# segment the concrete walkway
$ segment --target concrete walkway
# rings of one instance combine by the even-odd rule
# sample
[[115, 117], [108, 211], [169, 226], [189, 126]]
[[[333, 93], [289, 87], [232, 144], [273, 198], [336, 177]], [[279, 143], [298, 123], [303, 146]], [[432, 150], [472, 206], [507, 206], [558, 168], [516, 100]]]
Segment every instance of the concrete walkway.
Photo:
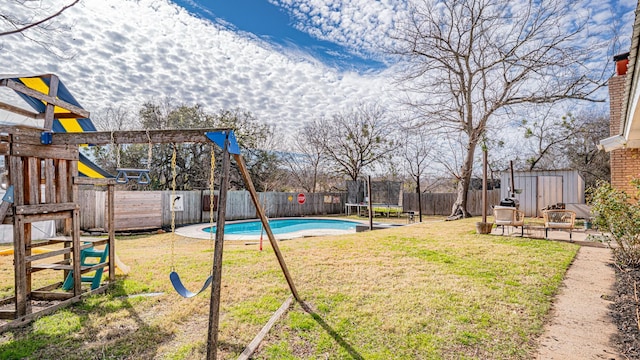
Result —
[[617, 333], [617, 329], [610, 315], [609, 308], [611, 301], [607, 300], [614, 291], [615, 273], [613, 268], [610, 249], [599, 247], [582, 246], [567, 273], [552, 307], [551, 317], [539, 342], [539, 350], [537, 358], [541, 360], [564, 359], [611, 359], [620, 360], [624, 358], [613, 349], [611, 338]]
[[[621, 360], [626, 358], [615, 351], [612, 339], [618, 332], [610, 313], [611, 298], [614, 293], [615, 275], [611, 251], [605, 244], [588, 239], [589, 234], [600, 234], [593, 230], [576, 229], [572, 233], [572, 239], [570, 240], [568, 231], [548, 231], [548, 241], [570, 241], [581, 246], [573, 262], [567, 272], [554, 302], [542, 336], [538, 340], [539, 346], [536, 360], [577, 360], [596, 359]], [[524, 229], [524, 237], [540, 239], [545, 242], [544, 228], [540, 226], [529, 226]], [[504, 236], [520, 237], [522, 228], [505, 227]], [[491, 234], [502, 235], [502, 228], [494, 228]]]

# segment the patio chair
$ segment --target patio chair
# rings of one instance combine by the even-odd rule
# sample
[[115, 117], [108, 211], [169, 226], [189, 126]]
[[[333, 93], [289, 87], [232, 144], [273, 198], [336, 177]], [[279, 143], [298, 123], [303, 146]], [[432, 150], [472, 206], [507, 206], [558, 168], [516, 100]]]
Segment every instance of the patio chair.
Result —
[[519, 210], [515, 207], [499, 206], [495, 206], [493, 209], [494, 217], [494, 221], [497, 226], [502, 226], [502, 233], [504, 236], [504, 230], [505, 226], [520, 227], [521, 229], [521, 236], [525, 235], [524, 234], [524, 212]]
[[572, 242], [572, 231], [574, 227], [576, 214], [573, 210], [555, 209], [551, 209], [549, 210], [544, 210], [543, 215], [545, 226], [545, 239], [549, 238], [548, 237], [548, 229], [554, 229], [569, 230], [570, 238]]

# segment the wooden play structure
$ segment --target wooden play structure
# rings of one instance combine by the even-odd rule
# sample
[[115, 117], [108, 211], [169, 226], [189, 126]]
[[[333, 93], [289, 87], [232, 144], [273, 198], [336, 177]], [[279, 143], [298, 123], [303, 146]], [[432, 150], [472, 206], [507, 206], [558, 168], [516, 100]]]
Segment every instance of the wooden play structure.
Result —
[[[77, 202], [77, 190], [79, 184], [105, 185], [109, 187], [109, 200], [113, 199], [113, 186], [110, 179], [98, 179], [80, 178], [77, 173], [78, 151], [77, 146], [44, 146], [39, 144], [39, 137], [42, 130], [22, 127], [0, 127], [0, 155], [4, 156], [10, 185], [6, 194], [14, 194], [3, 199], [0, 216], [5, 224], [13, 224], [15, 296], [1, 301], [0, 305], [15, 304], [14, 309], [0, 309], [0, 318], [14, 320], [7, 325], [19, 325], [47, 312], [80, 300], [83, 295], [81, 284], [82, 274], [108, 267], [110, 281], [115, 280], [115, 266], [110, 262], [114, 257], [114, 233], [110, 230], [108, 239], [80, 242], [79, 213], [79, 206]], [[67, 235], [64, 239], [52, 239], [35, 243], [31, 239], [32, 222], [46, 220], [59, 220], [64, 222]], [[61, 282], [73, 272], [71, 286], [68, 292], [55, 291], [61, 286], [57, 283], [36, 289], [32, 289], [32, 279], [38, 272], [47, 270], [61, 271]], [[79, 260], [84, 249], [95, 248], [101, 245], [108, 245], [109, 262], [102, 262], [94, 265], [81, 267]], [[32, 253], [35, 248], [63, 242], [63, 249], [36, 254]], [[34, 301], [59, 301], [56, 308], [49, 307], [39, 311], [33, 311]], [[92, 292], [104, 291], [105, 287], [96, 287]], [[47, 259], [53, 259], [49, 262], [42, 262]], [[61, 255], [63, 260], [57, 260]]]
[[[90, 114], [76, 104], [72, 97], [66, 96], [66, 89], [58, 94], [58, 79], [53, 74], [38, 77], [46, 87], [38, 91], [27, 85], [31, 78], [14, 78], [0, 79], [0, 85], [14, 90], [36, 104], [34, 113], [8, 104], [0, 103], [0, 109], [35, 119], [44, 119], [44, 128], [17, 126], [0, 126], [0, 155], [4, 156], [13, 195], [5, 197], [0, 205], [0, 217], [4, 223], [13, 225], [14, 243], [15, 296], [0, 301], [0, 319], [11, 320], [0, 327], [0, 331], [27, 323], [36, 317], [41, 316], [78, 301], [90, 294], [105, 291], [115, 278], [114, 188], [117, 180], [132, 176], [133, 169], [126, 169], [126, 174], [116, 177], [106, 177], [80, 156], [78, 147], [84, 144], [101, 145], [155, 143], [214, 143], [222, 149], [222, 174], [219, 187], [215, 244], [213, 256], [207, 358], [216, 360], [219, 317], [226, 200], [229, 183], [229, 169], [232, 154], [239, 169], [295, 301], [301, 301], [262, 207], [232, 130], [228, 129], [194, 129], [98, 132], [94, 130], [81, 132], [56, 132], [56, 125], [67, 119], [88, 119]], [[94, 240], [80, 239], [78, 192], [78, 185], [108, 186], [108, 239]], [[51, 219], [64, 221], [66, 237], [34, 243], [31, 238], [31, 222]], [[290, 296], [240, 357], [248, 358], [273, 323], [291, 304]], [[61, 275], [59, 281], [37, 289], [32, 289], [33, 276], [41, 271], [58, 271]], [[61, 249], [40, 253], [33, 251], [40, 246], [64, 243]], [[108, 268], [108, 282], [101, 284], [102, 272]], [[92, 264], [84, 262], [87, 257], [98, 257], [98, 263]], [[83, 275], [90, 272], [95, 272], [94, 278]]]
[[[32, 112], [4, 103], [0, 104], [0, 108], [25, 117], [44, 120], [44, 129], [24, 126], [0, 126], [0, 155], [4, 157], [5, 169], [9, 186], [0, 206], [0, 221], [13, 226], [13, 239], [14, 275], [15, 279], [14, 296], [0, 300], [0, 319], [11, 320], [0, 326], [0, 331], [26, 323], [37, 317], [51, 312], [80, 300], [89, 294], [104, 291], [107, 285], [100, 286], [100, 279], [96, 279], [107, 267], [109, 281], [115, 281], [114, 250], [114, 234], [111, 225], [108, 239], [86, 239], [80, 243], [78, 188], [80, 184], [108, 186], [109, 209], [113, 209], [113, 179], [104, 178], [96, 179], [79, 176], [80, 155], [77, 145], [42, 145], [41, 137], [50, 135], [55, 121], [75, 121], [88, 118], [89, 113], [80, 107], [62, 99], [64, 95], [58, 93], [60, 83], [55, 75], [47, 75], [49, 92], [45, 93], [37, 91], [14, 79], [0, 79], [0, 86], [8, 87], [41, 107], [40, 111]], [[64, 223], [66, 237], [32, 242], [32, 223], [46, 220], [56, 220]], [[36, 289], [32, 287], [34, 277], [44, 271], [56, 271], [60, 273], [60, 281]], [[89, 255], [89, 250], [94, 254], [100, 253], [101, 262], [81, 265], [80, 257]], [[36, 251], [44, 246], [61, 244], [63, 248], [47, 252]], [[84, 291], [82, 287], [83, 277], [94, 284]], [[67, 279], [66, 291], [62, 290], [61, 285]], [[108, 211], [109, 220], [113, 220], [113, 211]], [[82, 276], [88, 273], [94, 273], [95, 277]]]

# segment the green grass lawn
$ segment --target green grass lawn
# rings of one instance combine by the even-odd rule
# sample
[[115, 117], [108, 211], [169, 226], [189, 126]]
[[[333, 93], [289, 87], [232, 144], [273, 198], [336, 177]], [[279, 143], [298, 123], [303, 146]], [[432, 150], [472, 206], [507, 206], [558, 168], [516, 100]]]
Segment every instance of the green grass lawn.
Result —
[[[337, 237], [307, 238], [281, 242], [280, 246], [299, 292], [312, 311], [306, 312], [298, 303], [279, 321], [266, 338], [255, 357], [259, 359], [527, 359], [531, 357], [555, 293], [578, 248], [570, 243], [475, 234], [475, 218], [453, 222], [432, 222], [397, 228]], [[149, 359], [181, 359], [204, 358], [206, 350], [209, 292], [190, 299], [182, 299], [172, 291], [168, 278], [171, 267], [171, 234], [117, 240], [117, 250], [122, 261], [131, 266], [131, 274], [122, 277], [108, 294], [95, 296], [79, 304], [41, 318], [26, 327], [0, 334], [0, 359]], [[219, 358], [230, 359], [237, 357], [290, 293], [270, 247], [260, 253], [255, 245], [227, 242], [224, 254]], [[211, 248], [207, 241], [179, 238], [175, 240], [175, 267], [190, 289], [197, 289], [207, 276], [211, 265]], [[0, 294], [12, 292], [12, 276], [5, 276], [10, 269], [12, 257], [1, 257], [0, 262]], [[164, 291], [161, 296], [131, 297], [127, 295]], [[34, 276], [34, 283], [59, 275], [53, 272], [39, 280]]]

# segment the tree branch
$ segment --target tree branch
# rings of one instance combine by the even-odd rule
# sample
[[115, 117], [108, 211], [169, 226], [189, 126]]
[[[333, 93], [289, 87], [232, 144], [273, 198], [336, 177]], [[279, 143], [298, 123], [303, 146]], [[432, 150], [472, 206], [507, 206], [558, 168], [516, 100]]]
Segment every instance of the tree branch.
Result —
[[72, 7], [77, 4], [81, 0], [74, 0], [72, 3], [63, 7], [57, 12], [47, 17], [35, 22], [26, 25], [21, 27], [17, 27], [13, 30], [4, 32], [0, 32], [0, 36], [10, 35], [23, 32], [31, 28], [36, 27], [58, 16], [63, 13], [67, 9]]

